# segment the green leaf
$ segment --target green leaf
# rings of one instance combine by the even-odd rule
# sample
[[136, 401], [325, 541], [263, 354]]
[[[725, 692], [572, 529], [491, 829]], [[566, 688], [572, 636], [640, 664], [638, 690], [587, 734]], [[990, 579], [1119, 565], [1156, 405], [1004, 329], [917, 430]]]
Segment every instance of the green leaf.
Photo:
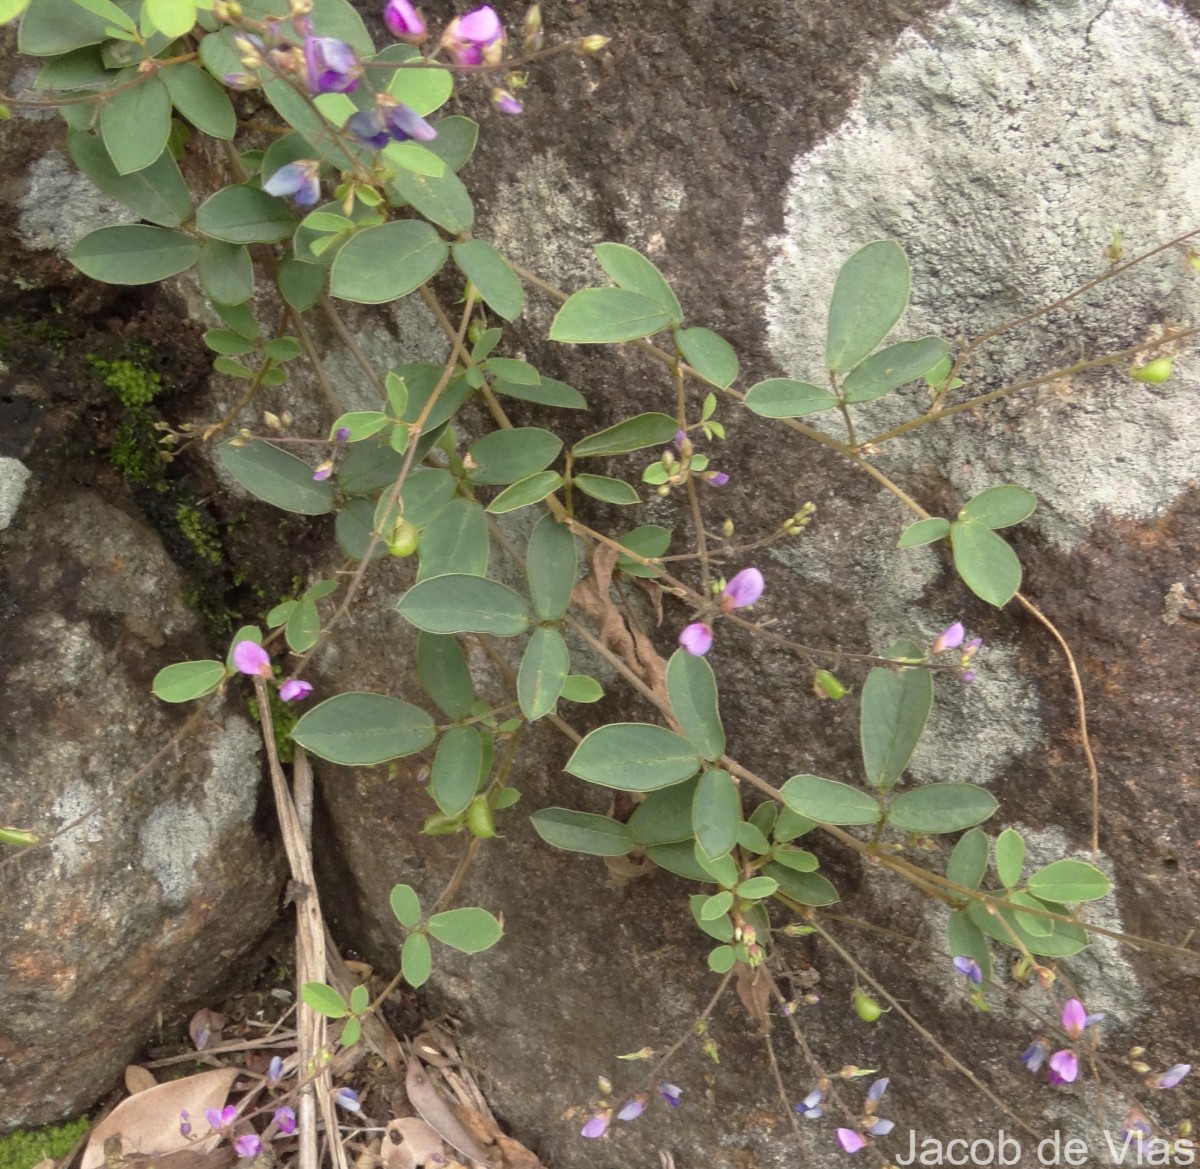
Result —
[[[328, 118], [301, 88], [282, 78], [268, 80], [263, 86], [263, 94], [288, 125], [308, 139], [317, 155], [341, 170], [355, 167], [355, 154], [345, 148], [334, 138]], [[212, 38], [205, 37], [202, 45]]]
[[286, 257], [280, 262], [277, 274], [277, 282], [281, 294], [290, 307], [302, 312], [312, 308], [324, 292], [326, 275], [325, 269], [319, 265], [302, 262], [292, 257]]
[[748, 391], [744, 400], [745, 406], [759, 416], [770, 418], [798, 418], [833, 408], [837, 405], [838, 399], [830, 390], [809, 383], [780, 378], [759, 382]]
[[233, 330], [221, 329], [207, 330], [204, 336], [205, 344], [214, 352], [230, 355], [243, 355], [254, 350], [254, 343]]
[[676, 324], [681, 324], [683, 319], [682, 309], [674, 293], [655, 265], [632, 248], [617, 243], [602, 243], [595, 246], [593, 250], [604, 271], [620, 288], [639, 295], [652, 302]]
[[732, 893], [726, 890], [713, 895], [705, 899], [699, 909], [699, 915], [702, 921], [714, 921], [725, 917], [732, 906], [734, 898]]
[[547, 430], [533, 427], [493, 430], [472, 444], [468, 453], [475, 466], [469, 473], [469, 479], [480, 484], [508, 485], [546, 468], [558, 455], [562, 448], [562, 440]]
[[[421, 67], [398, 68], [388, 82], [387, 92], [423, 117], [435, 111], [449, 99], [453, 90], [453, 75], [447, 68], [434, 65]], [[420, 57], [420, 52], [410, 45], [390, 46], [377, 55], [376, 62], [396, 63], [417, 62]]]
[[[669, 530], [658, 525], [643, 525], [620, 537], [619, 541], [623, 547], [647, 559], [664, 555], [669, 548], [672, 534]], [[618, 554], [617, 567], [627, 575], [645, 578], [652, 578], [662, 575], [662, 568], [642, 565], [624, 555]]]
[[429, 224], [412, 220], [402, 220], [360, 230], [346, 242], [334, 261], [331, 272], [331, 294], [341, 299], [366, 304], [386, 303], [408, 294], [430, 278], [440, 269], [448, 253], [447, 246]]
[[342, 1018], [348, 1014], [348, 1006], [340, 994], [333, 988], [321, 982], [305, 982], [301, 990], [301, 998], [305, 1004], [322, 1015], [331, 1018]]
[[524, 309], [524, 293], [522, 284], [502, 255], [490, 244], [482, 240], [472, 240], [453, 245], [451, 250], [456, 265], [475, 287], [481, 297], [494, 312], [508, 321], [516, 319]]
[[193, 238], [181, 232], [161, 227], [144, 225], [106, 227], [89, 233], [76, 244], [67, 259], [86, 276], [111, 284], [131, 285], [156, 283], [191, 267], [198, 258], [200, 247]]
[[990, 952], [984, 936], [965, 910], [958, 910], [950, 913], [947, 929], [947, 947], [952, 957], [963, 956], [972, 958], [979, 964], [985, 980], [990, 980], [992, 976], [992, 965]]
[[815, 821], [837, 825], [874, 824], [880, 820], [882, 813], [877, 800], [869, 793], [840, 782], [811, 775], [797, 775], [788, 780], [781, 790], [783, 801], [787, 808]]
[[1033, 873], [1027, 883], [1028, 890], [1040, 899], [1066, 903], [1074, 903], [1104, 898], [1111, 890], [1111, 881], [1098, 868], [1085, 862], [1067, 859], [1054, 862]]
[[226, 187], [210, 196], [198, 209], [196, 215], [196, 230], [207, 236], [232, 243], [275, 242], [286, 239], [292, 235], [297, 225], [297, 218], [284, 201], [254, 187], [242, 185]]
[[451, 727], [441, 737], [431, 770], [430, 793], [440, 810], [447, 816], [456, 817], [463, 814], [478, 791], [484, 757], [484, 743], [482, 735], [475, 727]]
[[491, 357], [486, 364], [487, 372], [513, 384], [528, 385], [538, 385], [541, 381], [540, 375], [536, 368], [528, 362], [516, 359], [500, 357]]
[[425, 144], [414, 141], [392, 142], [385, 148], [384, 155], [389, 166], [395, 169], [391, 172], [402, 171], [437, 179], [448, 173], [447, 167], [439, 156], [427, 148]]
[[19, 29], [17, 47], [20, 53], [32, 56], [55, 56], [86, 46], [100, 43], [106, 39], [105, 27], [109, 22], [81, 8], [72, 0], [32, 0], [24, 14]]
[[561, 692], [570, 668], [570, 657], [567, 645], [560, 631], [551, 625], [535, 628], [529, 641], [519, 667], [517, 689], [520, 708], [527, 721], [534, 722], [553, 710]]
[[697, 844], [708, 857], [715, 859], [731, 852], [737, 841], [737, 831], [741, 818], [739, 789], [727, 772], [713, 767], [703, 773], [695, 791], [692, 810], [692, 823]]
[[[100, 106], [99, 126], [105, 147], [118, 174], [125, 175], [147, 168], [161, 156], [166, 148], [171, 128], [171, 100], [163, 83], [157, 75], [146, 75], [141, 83], [107, 98]], [[118, 73], [116, 83], [121, 84], [138, 76], [135, 70]]]
[[937, 516], [917, 521], [907, 527], [902, 534], [897, 547], [906, 548], [923, 546], [944, 538], [950, 531], [951, 525], [948, 520]]
[[301, 599], [295, 606], [286, 624], [285, 635], [289, 648], [295, 653], [305, 653], [315, 645], [319, 639], [321, 627], [319, 613], [315, 602], [310, 599]]
[[436, 732], [431, 717], [417, 707], [387, 695], [362, 692], [347, 692], [323, 701], [301, 717], [292, 732], [292, 738], [308, 750], [329, 762], [350, 766], [369, 766], [416, 753], [433, 742]]
[[159, 74], [165, 85], [176, 111], [199, 130], [217, 139], [233, 140], [237, 129], [237, 120], [234, 108], [224, 88], [215, 81], [209, 73], [197, 65], [183, 64], [164, 69]]
[[765, 800], [752, 811], [749, 821], [757, 830], [765, 836], [769, 836], [773, 830], [779, 814], [779, 809], [773, 800]]
[[421, 684], [437, 706], [450, 719], [466, 718], [470, 713], [475, 699], [472, 680], [465, 653], [455, 637], [421, 632], [418, 638], [417, 669]]
[[179, 662], [157, 672], [152, 684], [152, 692], [163, 701], [174, 703], [185, 702], [204, 696], [217, 688], [227, 674], [223, 662], [212, 660]]
[[701, 909], [711, 899], [700, 894], [689, 897], [689, 903], [694, 919], [703, 931], [717, 940], [723, 942], [731, 942], [734, 938], [734, 930], [733, 923], [727, 915], [712, 920], [708, 920], [701, 917]]
[[281, 602], [267, 613], [266, 622], [267, 626], [273, 629], [285, 625], [296, 605], [296, 601]]
[[680, 649], [673, 654], [668, 664], [666, 675], [666, 684], [672, 711], [682, 730], [700, 756], [708, 760], [716, 760], [724, 753], [726, 742], [718, 707], [718, 697], [715, 676], [707, 660]]
[[235, 305], [219, 303], [214, 303], [213, 307], [219, 316], [233, 329], [248, 339], [253, 340], [257, 339], [260, 334], [259, 326], [252, 312], [245, 304]]
[[777, 881], [781, 893], [801, 904], [814, 907], [822, 907], [834, 904], [840, 900], [840, 896], [832, 883], [818, 873], [794, 871], [776, 863], [768, 863], [762, 870], [763, 874]]
[[487, 507], [487, 511], [492, 514], [501, 514], [540, 502], [559, 488], [563, 484], [562, 476], [558, 472], [547, 470], [526, 477], [504, 489]]
[[446, 505], [425, 529], [421, 537], [418, 582], [452, 573], [467, 574], [481, 578], [486, 574], [490, 549], [486, 515], [482, 506], [473, 500], [458, 497]]
[[503, 930], [498, 920], [490, 913], [480, 908], [468, 907], [435, 914], [428, 921], [428, 931], [433, 937], [445, 944], [464, 953], [477, 953], [490, 948], [500, 940]]
[[[738, 825], [737, 836], [737, 842], [739, 846], [756, 855], [763, 855], [771, 850], [772, 846], [760, 829], [751, 823], [744, 821]], [[817, 867], [814, 859], [813, 868]]]
[[700, 765], [694, 750], [687, 740], [658, 725], [637, 723], [613, 723], [601, 727], [587, 735], [575, 750], [565, 766], [567, 772], [587, 781], [619, 790], [645, 792], [679, 783], [695, 774]]
[[712, 330], [700, 326], [678, 331], [676, 335], [676, 344], [685, 361], [698, 373], [710, 383], [724, 389], [729, 387], [737, 378], [739, 366], [737, 354], [727, 341]]
[[344, 441], [352, 443], [364, 440], [384, 429], [389, 423], [388, 415], [380, 411], [354, 411], [340, 415], [330, 426], [330, 439], [334, 438], [339, 430], [346, 429], [349, 433]]
[[[447, 170], [440, 177], [418, 174], [402, 168], [396, 172], [388, 185], [406, 202], [412, 205], [421, 215], [456, 235], [470, 231], [474, 221], [474, 208], [468, 191], [460, 178], [452, 171]], [[443, 244], [438, 266], [445, 260], [446, 248]]]
[[816, 821], [800, 814], [785, 806], [779, 810], [777, 819], [772, 831], [772, 835], [777, 842], [786, 843], [794, 840], [810, 832], [817, 827]]
[[[1041, 917], [1039, 912], [1046, 908], [1040, 900], [1026, 893], [1017, 891], [1010, 893], [1007, 899], [1014, 910], [1014, 921], [1029, 935], [1040, 938], [1045, 938], [1051, 935], [1054, 923], [1050, 920]], [[1033, 913], [1021, 913], [1022, 908], [1035, 911]]]
[[989, 847], [988, 836], [979, 828], [973, 828], [963, 834], [955, 845], [947, 863], [946, 875], [947, 879], [959, 885], [974, 889], [978, 888], [986, 871]]
[[[996, 872], [1001, 883], [1008, 889], [1019, 885], [1024, 865], [1026, 847], [1023, 837], [1015, 830], [1010, 828], [1002, 831], [996, 839], [994, 856]], [[1056, 897], [1055, 900], [1069, 900], [1069, 898]]]
[[394, 915], [399, 923], [407, 929], [412, 929], [420, 924], [422, 913], [418, 896], [413, 888], [406, 884], [397, 884], [392, 889], [389, 896], [389, 902]]
[[405, 939], [401, 954], [401, 970], [406, 981], [415, 989], [421, 987], [428, 980], [432, 969], [432, 955], [429, 941], [424, 933], [410, 933]]
[[410, 473], [401, 491], [404, 517], [419, 528], [426, 528], [455, 495], [456, 486], [453, 477], [443, 468], [424, 468]]
[[[1015, 909], [1007, 906], [996, 908], [994, 915], [986, 906], [974, 902], [967, 910], [970, 920], [985, 934], [1011, 947], [1013, 943], [1012, 934], [1016, 936], [1029, 952], [1044, 957], [1068, 957], [1086, 948], [1090, 939], [1085, 929], [1072, 923], [1050, 922], [1050, 934], [1042, 936], [1034, 935], [1024, 929]], [[1065, 915], [1065, 907], [1056, 903], [1046, 903], [1045, 909]], [[1020, 919], [1027, 919], [1029, 914], [1020, 914]]]
[[577, 390], [563, 382], [543, 376], [537, 385], [525, 385], [509, 382], [503, 379], [496, 379], [493, 386], [495, 392], [516, 399], [553, 407], [568, 409], [587, 409], [586, 399]]
[[695, 859], [695, 850], [693, 842], [689, 840], [647, 847], [646, 855], [657, 865], [667, 871], [682, 877], [707, 884], [711, 882], [711, 878]]
[[626, 453], [652, 446], [661, 445], [672, 441], [678, 428], [678, 422], [672, 417], [663, 413], [647, 412], [638, 415], [582, 439], [572, 447], [572, 455], [577, 458], [603, 456]]
[[477, 123], [468, 118], [456, 115], [439, 119], [433, 124], [437, 132], [437, 137], [424, 145], [427, 150], [437, 155], [447, 167], [456, 172], [462, 169], [470, 159], [477, 141], [479, 128]]
[[332, 482], [314, 480], [311, 466], [295, 456], [269, 443], [256, 440], [244, 446], [225, 443], [217, 449], [223, 467], [252, 495], [283, 510], [304, 515], [321, 515], [332, 511], [334, 496]]
[[627, 826], [608, 817], [554, 807], [541, 810], [530, 817], [534, 829], [546, 843], [563, 850], [598, 856], [612, 857], [626, 855], [636, 847]]
[[737, 959], [737, 952], [732, 946], [722, 945], [713, 949], [708, 956], [707, 963], [709, 967], [714, 973], [725, 974], [732, 968]]
[[526, 558], [526, 570], [534, 612], [542, 621], [558, 621], [567, 613], [577, 574], [577, 549], [574, 537], [567, 525], [560, 523], [552, 514], [546, 514], [534, 527], [529, 539]]
[[604, 691], [600, 684], [594, 679], [586, 675], [567, 675], [560, 698], [577, 703], [594, 703], [604, 697]]
[[[363, 499], [353, 499], [338, 513], [335, 523], [335, 537], [339, 547], [344, 554], [354, 560], [360, 560], [366, 555], [372, 539], [374, 518], [374, 507], [370, 501]], [[386, 546], [381, 540], [374, 544], [370, 559], [376, 560], [388, 554]]]
[[248, 250], [245, 246], [208, 238], [200, 250], [198, 265], [198, 274], [202, 287], [211, 300], [219, 303], [235, 305], [244, 303], [252, 298], [254, 291], [254, 273], [252, 261]]
[[[34, 88], [41, 90], [66, 91], [106, 87], [113, 77], [105, 65], [102, 54], [96, 46], [87, 46], [56, 56], [42, 67], [34, 80]], [[2, 14], [7, 11], [15, 4], [21, 4], [21, 0], [4, 0], [0, 5], [0, 24], [7, 23]]]
[[780, 865], [790, 870], [798, 872], [813, 872], [819, 868], [819, 860], [814, 854], [806, 850], [790, 847], [779, 847], [772, 856], [773, 863]]
[[875, 667], [869, 673], [862, 690], [860, 737], [865, 770], [870, 783], [885, 790], [894, 786], [907, 766], [924, 730], [933, 702], [933, 680], [929, 671], [921, 668]]
[[214, 360], [213, 367], [216, 372], [238, 378], [249, 380], [253, 378], [253, 372], [249, 367], [226, 356], [220, 356]]
[[549, 340], [572, 344], [614, 343], [650, 336], [668, 325], [672, 319], [656, 302], [636, 293], [614, 288], [588, 288], [571, 295], [553, 319], [549, 333]]
[[956, 570], [963, 581], [980, 598], [997, 607], [1002, 607], [1009, 602], [1020, 588], [1022, 575], [1020, 562], [1015, 552], [1007, 542], [984, 524], [970, 519], [956, 521], [951, 527], [950, 536]]
[[778, 882], [769, 876], [757, 876], [741, 882], [737, 887], [736, 892], [738, 897], [753, 900], [759, 900], [774, 894], [779, 887]]
[[[349, 1048], [358, 1043], [362, 1035], [362, 1021], [356, 1017], [348, 1018], [337, 1040], [343, 1048]], [[366, 986], [355, 986], [355, 992], [361, 991], [364, 995], [368, 994]]]
[[574, 475], [572, 481], [573, 485], [584, 493], [592, 497], [611, 504], [623, 506], [633, 505], [642, 502], [635, 488], [625, 481], [609, 477], [586, 474]]
[[429, 578], [419, 582], [402, 597], [396, 608], [412, 625], [429, 633], [458, 633], [465, 632], [488, 633], [498, 636], [515, 636], [528, 629], [529, 613], [524, 601], [511, 589], [497, 582], [471, 574], [455, 573]]
[[1020, 523], [1032, 514], [1037, 504], [1036, 496], [1024, 488], [1014, 485], [1000, 485], [988, 489], [977, 495], [966, 504], [959, 514], [959, 518], [975, 521], [991, 529], [1000, 529]]
[[[145, 0], [143, 11], [157, 30], [172, 38], [182, 37], [191, 30], [196, 21], [197, 13], [195, 0]], [[179, 71], [177, 67], [163, 71], [167, 74]]]
[[888, 810], [887, 821], [893, 827], [910, 832], [934, 834], [953, 832], [971, 827], [989, 818], [997, 810], [998, 802], [989, 791], [972, 783], [931, 783], [905, 793], [895, 799]]
[[895, 241], [881, 240], [866, 244], [845, 262], [836, 279], [829, 310], [825, 365], [833, 372], [844, 372], [852, 369], [880, 343], [896, 323], [907, 305], [911, 280], [909, 264], [902, 248]]
[[115, 168], [100, 138], [94, 135], [71, 130], [68, 140], [71, 158], [101, 192], [119, 201], [143, 219], [165, 227], [176, 227], [191, 217], [192, 209], [191, 196], [174, 159], [165, 151], [150, 166], [132, 174], [122, 175]]
[[699, 781], [699, 777], [648, 793], [629, 818], [628, 827], [634, 842], [644, 847], [681, 841], [693, 841], [692, 821], [694, 800]]
[[868, 357], [852, 369], [841, 384], [842, 395], [848, 403], [863, 403], [872, 401], [909, 382], [921, 377], [945, 357], [949, 348], [946, 342], [937, 337], [930, 336], [891, 345]]

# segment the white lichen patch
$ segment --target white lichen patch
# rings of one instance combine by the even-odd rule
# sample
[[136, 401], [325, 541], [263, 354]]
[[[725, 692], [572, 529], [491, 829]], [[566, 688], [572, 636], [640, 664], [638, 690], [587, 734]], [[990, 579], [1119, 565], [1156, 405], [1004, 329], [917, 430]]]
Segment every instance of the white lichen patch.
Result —
[[23, 243], [31, 249], [53, 250], [65, 255], [86, 233], [105, 227], [139, 222], [138, 216], [117, 201], [104, 195], [57, 150], [49, 150], [28, 167], [28, 188], [20, 203], [18, 232]]
[[[1026, 5], [957, 0], [924, 36], [908, 30], [867, 86], [843, 125], [821, 146], [796, 161], [787, 197], [786, 224], [769, 280], [768, 327], [775, 359], [792, 375], [820, 382], [826, 305], [838, 267], [858, 246], [882, 236], [897, 239], [909, 253], [915, 273], [911, 305], [894, 339], [936, 332], [950, 339], [973, 335], [1053, 300], [1106, 270], [1103, 250], [1119, 226], [1132, 255], [1200, 224], [1200, 32], [1181, 10], [1159, 0], [1122, 0]], [[1200, 472], [1200, 415], [1193, 406], [1200, 378], [1184, 364], [1164, 386], [1142, 386], [1118, 371], [1090, 374], [1053, 390], [1030, 391], [987, 409], [981, 418], [925, 427], [887, 446], [881, 465], [896, 476], [936, 468], [968, 496], [989, 485], [1012, 480], [1027, 485], [1041, 500], [1033, 523], [1063, 548], [1072, 547], [1105, 512], [1143, 518], [1159, 514]], [[978, 367], [977, 393], [1061, 367], [1077, 359], [1145, 340], [1158, 324], [1200, 319], [1198, 283], [1179, 250], [1146, 264], [988, 352]], [[927, 406], [927, 396], [914, 390], [861, 410], [860, 434], [878, 432]]]

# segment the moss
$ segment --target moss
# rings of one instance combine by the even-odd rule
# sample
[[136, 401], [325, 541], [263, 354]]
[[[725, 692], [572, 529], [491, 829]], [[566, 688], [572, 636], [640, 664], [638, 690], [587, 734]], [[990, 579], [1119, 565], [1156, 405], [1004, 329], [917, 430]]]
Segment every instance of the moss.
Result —
[[[284, 763], [291, 763], [293, 745], [291, 734], [300, 717], [300, 713], [295, 703], [283, 703], [274, 688], [268, 689], [276, 748], [280, 761]], [[255, 722], [261, 723], [259, 708], [256, 699], [250, 699], [248, 704], [251, 715]]]
[[126, 481], [137, 486], [151, 487], [159, 491], [166, 490], [163, 467], [153, 416], [144, 408], [126, 410], [108, 453], [109, 460]]
[[85, 1116], [61, 1125], [29, 1130], [19, 1130], [6, 1137], [0, 1137], [0, 1169], [28, 1169], [46, 1159], [60, 1159], [66, 1156], [89, 1127], [89, 1121]]
[[131, 409], [145, 407], [164, 390], [160, 375], [134, 360], [123, 358], [110, 361], [93, 354], [86, 359], [99, 373], [104, 384], [114, 392], [123, 405]]
[[181, 533], [188, 541], [198, 557], [214, 565], [220, 564], [224, 557], [223, 547], [214, 529], [215, 525], [202, 514], [196, 506], [186, 503], [180, 503], [175, 512], [175, 518]]

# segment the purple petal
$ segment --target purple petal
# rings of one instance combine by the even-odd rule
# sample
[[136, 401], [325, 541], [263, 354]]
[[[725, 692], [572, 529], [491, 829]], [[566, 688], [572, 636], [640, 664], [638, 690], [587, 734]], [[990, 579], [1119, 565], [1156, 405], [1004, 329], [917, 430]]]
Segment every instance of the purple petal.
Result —
[[260, 1138], [256, 1135], [251, 1133], [237, 1137], [234, 1142], [234, 1147], [239, 1157], [246, 1158], [256, 1157], [261, 1153], [263, 1148]]
[[1051, 1056], [1050, 1061], [1049, 1079], [1052, 1084], [1069, 1083], [1074, 1082], [1078, 1074], [1078, 1062], [1074, 1052], [1067, 1050], [1062, 1050]]
[[1088, 1019], [1086, 1011], [1083, 1005], [1078, 999], [1072, 998], [1067, 1001], [1063, 1008], [1061, 1021], [1063, 1029], [1073, 1038], [1080, 1036], [1087, 1025]]
[[374, 110], [368, 109], [357, 112], [348, 119], [346, 127], [357, 140], [376, 149], [382, 149], [392, 140], [378, 113]]
[[349, 427], [339, 427], [335, 433], [335, 440], [339, 442], [344, 442], [348, 441], [351, 435], [351, 431]]
[[724, 472], [715, 472], [707, 475], [707, 482], [715, 486], [724, 486], [729, 482], [730, 478], [729, 474]]
[[959, 681], [964, 684], [969, 684], [974, 682], [977, 677], [976, 671], [970, 670], [964, 670], [959, 675]]
[[384, 114], [384, 120], [389, 133], [395, 140], [402, 141], [409, 139], [420, 141], [431, 141], [437, 137], [436, 129], [409, 107], [401, 102], [394, 106], [388, 107]]
[[954, 649], [962, 645], [965, 634], [965, 628], [961, 622], [955, 622], [941, 633], [935, 641], [931, 651], [936, 654], [948, 649]]
[[983, 646], [983, 639], [978, 637], [967, 641], [963, 647], [964, 651], [974, 652]]
[[682, 1089], [675, 1085], [664, 1081], [657, 1084], [657, 1090], [658, 1094], [670, 1107], [675, 1108], [679, 1106], [682, 1093]]
[[836, 1135], [838, 1140], [845, 1152], [853, 1154], [863, 1148], [866, 1142], [860, 1133], [854, 1130], [843, 1128], [837, 1128]]
[[448, 49], [457, 64], [467, 66], [476, 66], [482, 64], [483, 58], [483, 52], [479, 45], [471, 44], [450, 44]]
[[390, 0], [383, 13], [386, 24], [393, 34], [400, 38], [419, 38], [425, 36], [426, 26], [419, 12], [409, 0]]
[[713, 632], [706, 624], [698, 622], [686, 626], [679, 636], [678, 642], [686, 651], [694, 656], [705, 656], [711, 648], [713, 641]]
[[179, 1131], [182, 1136], [187, 1137], [191, 1134], [192, 1128], [187, 1110], [180, 1110], [180, 1118]]
[[282, 1078], [284, 1070], [284, 1066], [282, 1058], [277, 1055], [272, 1057], [267, 1070], [267, 1080], [269, 1085], [273, 1086], [279, 1083]]
[[489, 6], [484, 6], [465, 15], [453, 22], [456, 38], [483, 47], [489, 47], [503, 36], [503, 26], [496, 12]]
[[208, 1108], [204, 1110], [205, 1118], [211, 1129], [216, 1130], [222, 1128], [222, 1121], [221, 1114], [215, 1108]]
[[282, 1106], [274, 1111], [273, 1122], [282, 1135], [290, 1135], [295, 1131], [297, 1123], [294, 1110], [288, 1106]]
[[1039, 1071], [1045, 1061], [1048, 1051], [1048, 1047], [1045, 1040], [1037, 1040], [1020, 1056], [1020, 1062], [1030, 1071], [1035, 1073]]
[[516, 97], [506, 90], [494, 89], [491, 94], [491, 101], [493, 106], [499, 113], [509, 116], [518, 116], [524, 112], [524, 106]]
[[309, 181], [309, 168], [301, 160], [284, 166], [272, 174], [270, 178], [263, 183], [262, 188], [266, 193], [280, 197], [290, 196], [301, 190]]
[[631, 1121], [637, 1118], [646, 1110], [646, 1098], [640, 1095], [632, 1098], [624, 1104], [617, 1114], [617, 1119], [623, 1121]]
[[607, 1129], [609, 1119], [607, 1111], [593, 1115], [586, 1123], [579, 1134], [586, 1139], [597, 1139], [603, 1136]]
[[895, 1127], [895, 1122], [889, 1119], [880, 1118], [876, 1120], [869, 1126], [868, 1131], [871, 1135], [878, 1137], [888, 1135]]
[[233, 650], [232, 658], [235, 668], [241, 673], [266, 677], [271, 677], [272, 673], [269, 656], [266, 650], [258, 643], [248, 640], [244, 640], [237, 643]]
[[313, 474], [313, 480], [319, 482], [329, 479], [333, 471], [333, 463], [327, 460], [318, 465]]
[[1191, 1071], [1191, 1064], [1177, 1064], [1155, 1078], [1152, 1085], [1159, 1089], [1166, 1089], [1175, 1088]]
[[305, 41], [304, 51], [307, 70], [307, 86], [312, 93], [340, 92], [350, 92], [357, 88], [360, 69], [356, 55], [350, 46], [335, 38], [308, 36]]
[[978, 962], [969, 956], [956, 956], [952, 961], [958, 972], [969, 978], [971, 982], [977, 985], [981, 983], [983, 978], [981, 968]]
[[867, 1100], [876, 1103], [882, 1100], [885, 1093], [890, 1082], [890, 1078], [885, 1077], [875, 1080], [867, 1094]]
[[727, 608], [735, 609], [750, 606], [757, 602], [764, 591], [765, 583], [761, 572], [756, 568], [751, 567], [742, 570], [729, 581], [724, 590], [724, 596]]
[[351, 1089], [343, 1087], [338, 1090], [334, 1097], [334, 1103], [347, 1111], [358, 1113], [361, 1109], [361, 1105], [357, 1093]]
[[300, 701], [308, 697], [312, 693], [313, 685], [301, 679], [289, 679], [282, 684], [279, 689], [279, 697], [282, 702]]

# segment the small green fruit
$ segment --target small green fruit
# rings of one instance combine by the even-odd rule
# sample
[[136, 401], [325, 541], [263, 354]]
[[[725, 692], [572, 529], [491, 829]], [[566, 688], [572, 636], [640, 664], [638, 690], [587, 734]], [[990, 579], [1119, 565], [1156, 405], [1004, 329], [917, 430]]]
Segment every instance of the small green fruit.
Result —
[[485, 797], [479, 796], [472, 801], [467, 811], [466, 820], [468, 828], [474, 836], [481, 838], [492, 838], [496, 836], [494, 818], [492, 809]]
[[418, 548], [420, 540], [420, 533], [418, 528], [402, 517], [396, 520], [386, 544], [391, 555], [401, 558], [412, 555]]
[[833, 673], [825, 670], [817, 670], [814, 676], [814, 689], [818, 696], [838, 700], [845, 696], [848, 690]]
[[1150, 383], [1155, 384], [1164, 382], [1169, 379], [1173, 371], [1173, 361], [1168, 358], [1158, 358], [1140, 367], [1130, 369], [1129, 373], [1134, 379], [1144, 383]]
[[872, 997], [856, 987], [853, 997], [853, 1004], [856, 1012], [863, 1021], [870, 1023], [876, 1022], [884, 1012], [884, 1008]]

